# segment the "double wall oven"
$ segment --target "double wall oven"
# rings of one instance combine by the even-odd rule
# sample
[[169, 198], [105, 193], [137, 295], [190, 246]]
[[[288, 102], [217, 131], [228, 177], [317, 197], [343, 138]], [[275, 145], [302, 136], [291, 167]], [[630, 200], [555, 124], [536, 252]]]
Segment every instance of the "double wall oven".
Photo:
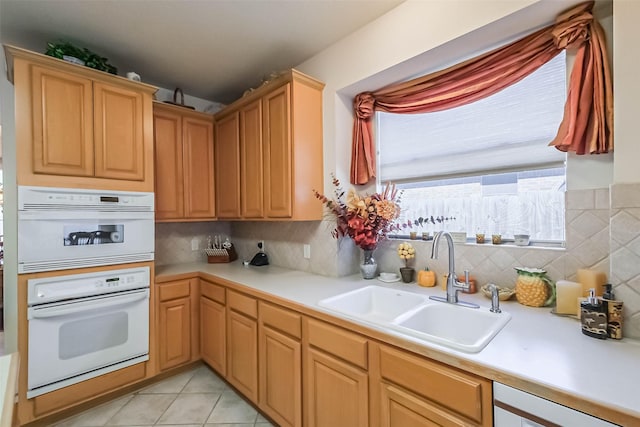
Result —
[[[91, 378], [148, 360], [149, 344], [149, 308], [150, 266], [138, 263], [154, 259], [154, 194], [149, 193], [34, 187], [18, 187], [18, 273], [31, 273], [27, 282], [28, 358], [27, 398], [31, 398]], [[134, 268], [126, 264], [137, 263]]]

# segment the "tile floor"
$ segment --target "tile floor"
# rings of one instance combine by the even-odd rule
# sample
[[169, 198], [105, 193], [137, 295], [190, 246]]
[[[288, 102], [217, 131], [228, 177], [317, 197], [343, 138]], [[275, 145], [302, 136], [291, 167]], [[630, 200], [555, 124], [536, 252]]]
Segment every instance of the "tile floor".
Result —
[[274, 426], [244, 400], [209, 368], [203, 364], [191, 370], [173, 376], [132, 393], [83, 412], [53, 425], [57, 427], [83, 427], [116, 426], [136, 427], [140, 426], [187, 427], [267, 427]]

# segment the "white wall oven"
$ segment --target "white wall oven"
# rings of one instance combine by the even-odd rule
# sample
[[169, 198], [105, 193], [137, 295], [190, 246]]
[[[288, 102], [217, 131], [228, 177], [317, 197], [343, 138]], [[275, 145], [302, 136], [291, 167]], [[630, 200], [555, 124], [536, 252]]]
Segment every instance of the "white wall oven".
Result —
[[127, 263], [154, 260], [154, 193], [112, 191], [20, 186], [18, 190], [18, 273], [27, 273]]
[[27, 311], [28, 327], [28, 399], [69, 385], [148, 360], [149, 344], [149, 299], [150, 267], [140, 267], [31, 279], [27, 281], [28, 307]]

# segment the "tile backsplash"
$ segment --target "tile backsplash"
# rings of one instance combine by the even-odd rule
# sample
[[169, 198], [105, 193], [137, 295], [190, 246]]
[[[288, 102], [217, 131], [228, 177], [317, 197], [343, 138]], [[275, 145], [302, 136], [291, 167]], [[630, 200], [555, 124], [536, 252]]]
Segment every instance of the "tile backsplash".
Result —
[[[575, 280], [578, 268], [590, 268], [605, 272], [614, 285], [617, 298], [625, 302], [624, 337], [640, 338], [640, 184], [613, 185], [611, 189], [575, 190], [566, 192], [566, 248], [519, 247], [508, 245], [495, 245], [456, 244], [456, 269], [459, 275], [466, 268], [482, 284], [489, 282], [512, 287], [516, 278], [514, 267], [522, 266], [544, 268], [553, 280]], [[204, 247], [207, 235], [217, 233], [231, 235], [240, 259], [249, 261], [258, 250], [256, 242], [263, 240], [271, 264], [321, 275], [337, 277], [358, 273], [362, 253], [349, 238], [336, 240], [330, 235], [336, 223], [331, 220], [300, 222], [218, 222], [175, 224], [158, 224], [156, 231], [156, 263], [161, 264], [206, 260], [202, 252], [191, 252], [191, 238], [203, 239], [200, 246]], [[447, 268], [446, 248], [441, 248], [439, 260], [431, 260], [431, 241], [412, 241], [417, 252], [414, 268], [420, 269], [427, 265], [436, 272], [440, 281]], [[389, 240], [381, 243], [374, 253], [380, 271], [396, 271], [402, 264], [395, 251], [398, 241]], [[311, 245], [310, 259], [304, 258], [304, 244]]]
[[[208, 236], [215, 234], [231, 235], [229, 223], [225, 222], [188, 222], [184, 223], [156, 223], [155, 234], [155, 265], [163, 265], [181, 263], [199, 262], [206, 261], [206, 256], [203, 250], [206, 246]], [[192, 239], [196, 239], [199, 249], [195, 251], [192, 250]]]

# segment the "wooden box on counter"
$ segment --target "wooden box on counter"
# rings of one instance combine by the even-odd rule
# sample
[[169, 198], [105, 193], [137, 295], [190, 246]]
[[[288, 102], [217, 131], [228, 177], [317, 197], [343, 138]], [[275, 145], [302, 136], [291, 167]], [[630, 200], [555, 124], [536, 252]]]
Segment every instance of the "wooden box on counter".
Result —
[[205, 251], [208, 257], [208, 263], [228, 263], [233, 261], [238, 258], [237, 254], [233, 245], [228, 249], [206, 249]]

